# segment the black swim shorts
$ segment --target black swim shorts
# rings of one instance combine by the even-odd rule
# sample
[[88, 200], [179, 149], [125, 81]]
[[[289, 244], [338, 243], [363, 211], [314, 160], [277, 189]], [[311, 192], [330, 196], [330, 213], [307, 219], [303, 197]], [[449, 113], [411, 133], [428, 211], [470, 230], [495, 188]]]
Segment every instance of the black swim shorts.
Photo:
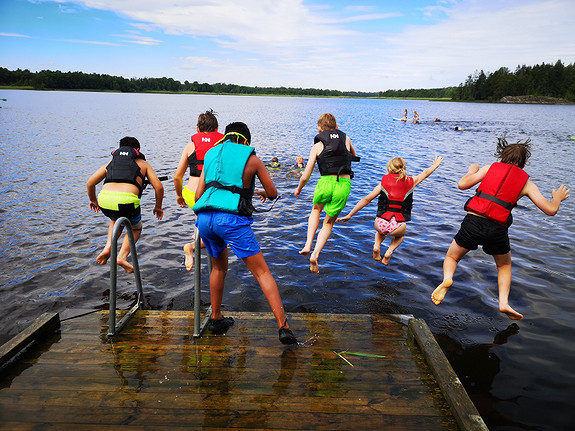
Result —
[[455, 235], [454, 239], [459, 246], [471, 250], [478, 249], [478, 245], [482, 245], [484, 253], [491, 255], [502, 255], [507, 253], [511, 250], [508, 232], [508, 227], [500, 225], [488, 219], [470, 214], [467, 214], [462, 222], [459, 232]]

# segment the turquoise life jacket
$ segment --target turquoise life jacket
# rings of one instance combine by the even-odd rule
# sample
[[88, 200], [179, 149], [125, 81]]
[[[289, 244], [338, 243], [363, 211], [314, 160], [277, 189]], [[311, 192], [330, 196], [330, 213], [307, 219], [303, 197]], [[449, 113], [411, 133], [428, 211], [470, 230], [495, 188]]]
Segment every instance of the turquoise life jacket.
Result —
[[228, 140], [212, 148], [205, 154], [204, 161], [205, 188], [204, 192], [194, 206], [194, 212], [199, 213], [203, 211], [221, 211], [251, 217], [253, 210], [252, 199], [255, 186], [255, 176], [249, 188], [243, 188], [243, 175], [247, 161], [251, 155], [255, 153], [255, 149], [245, 145], [237, 144]]

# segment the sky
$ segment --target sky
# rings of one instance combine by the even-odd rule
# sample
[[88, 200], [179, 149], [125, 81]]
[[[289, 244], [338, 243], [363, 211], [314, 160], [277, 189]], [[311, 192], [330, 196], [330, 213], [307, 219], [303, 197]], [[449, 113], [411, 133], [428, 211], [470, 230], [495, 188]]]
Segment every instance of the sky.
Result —
[[575, 63], [575, 1], [571, 0], [353, 0], [74, 0], [0, 0], [0, 67], [11, 69], [77, 71], [135, 78], [173, 78], [181, 82], [222, 83], [266, 87], [291, 87], [373, 92], [391, 89], [436, 88], [459, 85], [470, 75], [482, 70], [489, 74], [505, 66], [513, 72], [518, 65], [555, 64], [559, 59], [565, 64]]

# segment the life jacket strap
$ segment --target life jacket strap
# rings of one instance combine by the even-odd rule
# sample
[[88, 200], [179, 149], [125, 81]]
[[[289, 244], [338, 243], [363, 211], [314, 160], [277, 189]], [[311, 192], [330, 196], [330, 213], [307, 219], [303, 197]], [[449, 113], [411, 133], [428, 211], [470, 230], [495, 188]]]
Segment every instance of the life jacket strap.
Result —
[[516, 206], [516, 204], [512, 204], [496, 197], [488, 194], [484, 192], [478, 190], [476, 193], [476, 196], [490, 201], [495, 203], [501, 206], [510, 211]]

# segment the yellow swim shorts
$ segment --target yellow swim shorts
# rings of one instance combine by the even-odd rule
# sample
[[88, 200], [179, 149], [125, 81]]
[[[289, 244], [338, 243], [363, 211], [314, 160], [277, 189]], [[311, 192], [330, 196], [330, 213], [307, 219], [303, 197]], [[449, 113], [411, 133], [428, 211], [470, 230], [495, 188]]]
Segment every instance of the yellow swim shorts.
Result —
[[187, 205], [192, 209], [195, 204], [195, 192], [193, 192], [186, 186], [184, 186], [182, 190], [182, 195]]

